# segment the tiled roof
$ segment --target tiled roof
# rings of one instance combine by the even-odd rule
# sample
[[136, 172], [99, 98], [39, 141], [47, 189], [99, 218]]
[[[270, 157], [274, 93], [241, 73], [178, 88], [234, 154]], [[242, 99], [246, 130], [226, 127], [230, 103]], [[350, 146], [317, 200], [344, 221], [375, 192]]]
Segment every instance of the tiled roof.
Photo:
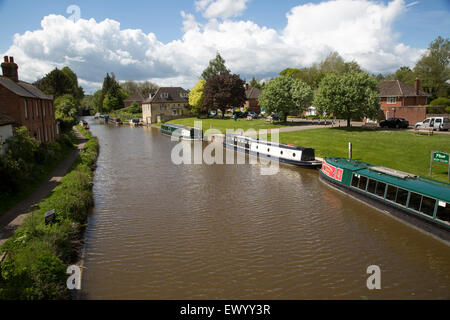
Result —
[[379, 84], [380, 97], [400, 97], [423, 96], [428, 96], [430, 95], [420, 89], [417, 95], [415, 91], [413, 86], [406, 84], [398, 80], [387, 80], [389, 81], [384, 81]]
[[37, 98], [47, 100], [53, 100], [53, 97], [45, 94], [40, 90], [36, 87], [29, 83], [21, 81], [16, 82], [4, 76], [0, 76], [0, 84], [17, 95], [22, 96], [20, 97]]
[[0, 109], [0, 126], [6, 125], [9, 124], [13, 124], [17, 122]]
[[247, 88], [249, 89], [245, 91], [247, 100], [254, 99], [258, 99], [259, 95], [261, 94], [261, 90], [257, 89], [259, 88], [249, 87], [251, 88]]
[[188, 103], [189, 99], [188, 98], [188, 92], [182, 88], [180, 87], [160, 87], [156, 92], [154, 96], [150, 98], [150, 97], [144, 100], [144, 103], [162, 103], [166, 102], [179, 103]]
[[134, 102], [140, 102], [144, 101], [144, 96], [140, 93], [138, 92], [125, 99], [124, 102], [129, 102], [127, 101]]

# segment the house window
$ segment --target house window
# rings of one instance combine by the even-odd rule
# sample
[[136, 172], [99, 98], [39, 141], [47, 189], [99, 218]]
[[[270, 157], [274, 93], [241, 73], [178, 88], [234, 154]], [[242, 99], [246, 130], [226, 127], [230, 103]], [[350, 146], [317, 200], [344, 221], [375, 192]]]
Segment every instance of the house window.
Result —
[[396, 97], [387, 97], [387, 104], [396, 104]]
[[43, 117], [47, 116], [46, 115], [46, 108], [47, 104], [44, 102], [43, 103]]
[[25, 119], [28, 119], [28, 112], [27, 103], [25, 99], [24, 101], [24, 107], [25, 115]]
[[177, 115], [177, 110], [176, 109], [172, 109], [173, 115]]
[[41, 144], [41, 130], [42, 129], [38, 128], [38, 139]]
[[36, 117], [39, 117], [39, 114], [38, 103], [39, 102], [35, 101], [36, 115]]
[[45, 126], [44, 129], [45, 137], [45, 141], [48, 141], [48, 137], [47, 126]]

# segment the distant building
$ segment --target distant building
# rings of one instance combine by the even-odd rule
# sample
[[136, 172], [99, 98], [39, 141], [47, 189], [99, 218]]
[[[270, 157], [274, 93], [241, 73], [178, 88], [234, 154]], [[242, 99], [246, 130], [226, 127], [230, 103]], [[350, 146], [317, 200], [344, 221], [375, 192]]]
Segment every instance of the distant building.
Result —
[[172, 119], [191, 114], [189, 103], [188, 92], [180, 87], [161, 87], [151, 96], [143, 101], [142, 108], [143, 120], [146, 124], [164, 122]]
[[0, 111], [0, 154], [4, 154], [6, 150], [6, 140], [11, 137], [13, 136], [13, 127], [17, 125], [14, 119], [10, 117], [5, 113], [1, 110]]
[[135, 102], [136, 103], [141, 107], [142, 107], [143, 102], [145, 99], [143, 95], [140, 93], [138, 92], [128, 98], [124, 100], [124, 107], [126, 108], [130, 106]]
[[3, 74], [0, 78], [0, 109], [16, 122], [19, 125], [27, 127], [31, 136], [35, 137], [39, 142], [43, 143], [55, 141], [59, 135], [59, 131], [58, 124], [55, 118], [53, 101], [53, 97], [45, 94], [36, 87], [29, 83], [19, 80], [18, 73], [18, 65], [14, 62], [14, 58], [5, 56], [4, 61], [1, 65]]
[[245, 84], [245, 88], [246, 100], [244, 106], [247, 110], [248, 111], [252, 111], [256, 113], [260, 113], [261, 110], [258, 99], [261, 93], [261, 90], [257, 88], [251, 87], [250, 88], [248, 84]]
[[380, 103], [384, 119], [396, 117], [397, 118], [404, 118], [412, 124], [423, 120], [426, 116], [426, 107], [428, 98], [430, 95], [419, 89], [420, 85], [420, 81], [416, 78], [414, 86], [409, 85], [397, 80], [382, 81], [379, 85], [379, 91]]

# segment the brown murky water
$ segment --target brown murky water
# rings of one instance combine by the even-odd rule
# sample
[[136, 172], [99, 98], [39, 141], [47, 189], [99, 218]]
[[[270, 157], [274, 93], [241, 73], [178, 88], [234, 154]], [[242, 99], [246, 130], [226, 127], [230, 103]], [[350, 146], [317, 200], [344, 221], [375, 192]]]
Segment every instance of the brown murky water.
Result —
[[[88, 299], [384, 299], [450, 299], [450, 247], [339, 192], [319, 181], [318, 172], [281, 164], [279, 174], [271, 176], [260, 175], [259, 165], [173, 165], [170, 159], [172, 147], [176, 144], [153, 128], [111, 127], [90, 121], [93, 134], [99, 137], [101, 148], [94, 185], [95, 208], [90, 216], [86, 236], [86, 255], [82, 286], [84, 297]], [[369, 265], [378, 265], [381, 269], [381, 290], [368, 290], [366, 286], [367, 275], [366, 270]]]

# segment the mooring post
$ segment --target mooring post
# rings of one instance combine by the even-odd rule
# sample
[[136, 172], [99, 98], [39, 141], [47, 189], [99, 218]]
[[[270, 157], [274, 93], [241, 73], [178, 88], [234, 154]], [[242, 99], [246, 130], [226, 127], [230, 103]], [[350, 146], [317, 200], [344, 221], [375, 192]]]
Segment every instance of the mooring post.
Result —
[[352, 144], [353, 143], [349, 142], [348, 147], [349, 155], [349, 159], [352, 159]]

